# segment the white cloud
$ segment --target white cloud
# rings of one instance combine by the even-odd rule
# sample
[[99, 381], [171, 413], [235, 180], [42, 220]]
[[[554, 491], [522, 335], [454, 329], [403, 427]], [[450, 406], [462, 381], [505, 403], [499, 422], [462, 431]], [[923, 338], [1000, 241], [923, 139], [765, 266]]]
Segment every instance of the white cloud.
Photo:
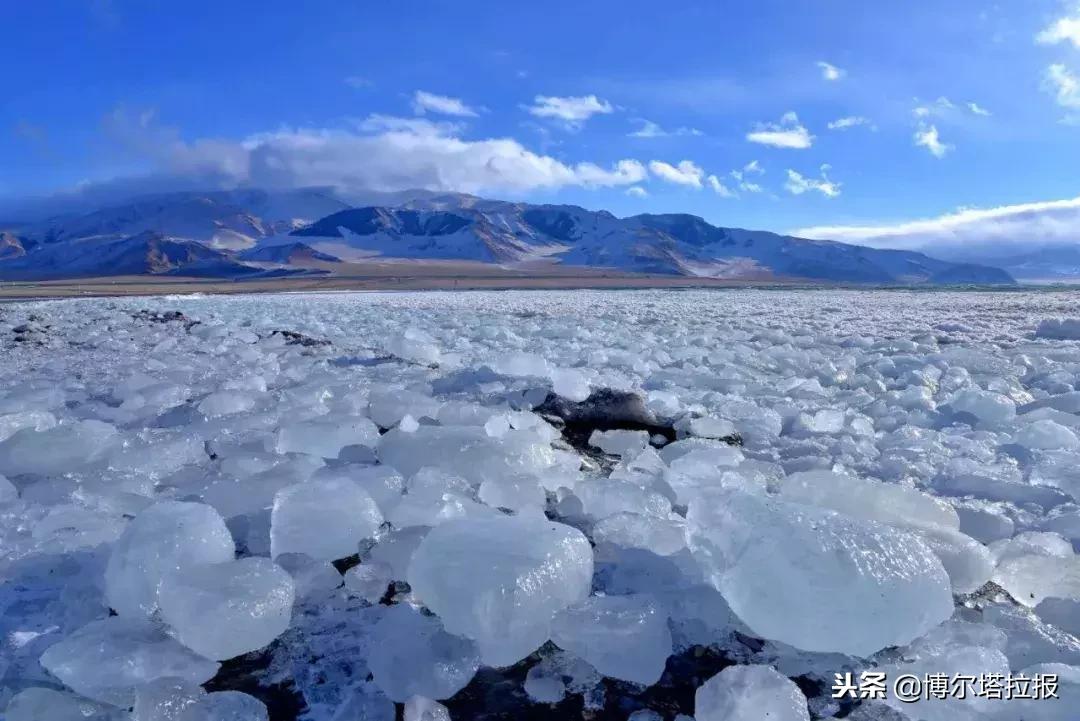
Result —
[[654, 160], [649, 163], [649, 171], [660, 179], [670, 183], [692, 187], [701, 188], [704, 175], [703, 169], [689, 160], [680, 161], [676, 166], [660, 161]]
[[842, 78], [846, 73], [846, 71], [832, 64], [825, 61], [818, 61], [817, 66], [821, 71], [823, 79], [830, 81], [836, 81]]
[[1074, 9], [1073, 14], [1059, 18], [1037, 35], [1035, 40], [1042, 44], [1056, 44], [1064, 42], [1071, 43], [1075, 48], [1080, 49], [1080, 2]]
[[614, 110], [613, 106], [607, 101], [598, 99], [595, 95], [568, 97], [544, 96], [539, 95], [534, 98], [534, 105], [525, 108], [529, 113], [537, 117], [558, 119], [570, 124], [575, 125], [582, 123], [597, 114], [611, 114]]
[[734, 193], [722, 183], [716, 175], [710, 175], [705, 179], [711, 189], [718, 195], [722, 197], [729, 198], [734, 197]]
[[798, 117], [795, 112], [789, 112], [784, 115], [779, 123], [759, 123], [754, 130], [746, 135], [747, 141], [779, 148], [804, 149], [811, 147], [813, 142], [814, 138], [805, 127], [800, 124]]
[[828, 197], [837, 197], [840, 193], [841, 184], [830, 180], [827, 174], [831, 167], [827, 164], [820, 167], [820, 179], [808, 178], [791, 169], [786, 170], [787, 180], [784, 186], [786, 190], [795, 195], [800, 195], [809, 191], [816, 191]]
[[946, 97], [942, 96], [931, 103], [917, 105], [913, 110], [913, 114], [919, 118], [940, 117], [951, 113], [956, 107], [953, 102]]
[[729, 174], [737, 183], [738, 189], [745, 192], [754, 193], [764, 192], [762, 186], [747, 179], [747, 176], [752, 174], [763, 175], [766, 171], [755, 158], [740, 169], [733, 169]]
[[648, 193], [643, 187], [639, 186], [632, 186], [625, 191], [625, 194], [629, 196], [639, 198], [643, 198], [648, 197]]
[[859, 126], [872, 124], [868, 118], [861, 116], [846, 116], [830, 122], [827, 125], [828, 129], [833, 130], [844, 130]]
[[990, 111], [982, 107], [975, 102], [971, 101], [966, 104], [971, 113], [975, 115], [987, 117], [993, 115]]
[[1080, 79], [1075, 75], [1063, 64], [1053, 64], [1047, 68], [1044, 78], [1044, 87], [1055, 96], [1056, 102], [1067, 109], [1080, 109]]
[[432, 122], [426, 119], [370, 116], [349, 129], [289, 128], [252, 135], [240, 141], [221, 139], [182, 140], [176, 130], [155, 126], [153, 113], [134, 114], [120, 109], [106, 119], [116, 138], [157, 171], [203, 180], [210, 179], [222, 186], [250, 185], [270, 187], [332, 186], [343, 191], [392, 191], [412, 189], [470, 192], [524, 192], [573, 186], [591, 188], [635, 185], [649, 178], [643, 163], [627, 158], [607, 167], [590, 162], [568, 163], [530, 150], [513, 138], [463, 139], [457, 124]]
[[685, 127], [681, 127], [669, 132], [656, 123], [645, 119], [640, 119], [641, 127], [627, 135], [630, 137], [641, 138], [656, 138], [676, 136], [702, 136], [703, 132], [695, 128]]
[[983, 245], [999, 254], [1006, 249], [1006, 245], [1075, 244], [1080, 234], [1080, 197], [1064, 200], [1036, 202], [981, 209], [969, 208], [931, 218], [897, 223], [856, 226], [821, 226], [794, 230], [793, 234], [803, 237], [827, 239], [872, 245], [876, 247], [925, 248], [929, 251], [947, 246]]
[[417, 89], [413, 98], [413, 108], [416, 113], [421, 115], [428, 112], [458, 117], [476, 117], [478, 113], [458, 98], [440, 95]]
[[939, 136], [939, 132], [935, 125], [920, 124], [913, 137], [915, 146], [925, 147], [932, 155], [938, 158], [944, 157], [947, 153], [953, 149], [952, 145], [942, 142]]

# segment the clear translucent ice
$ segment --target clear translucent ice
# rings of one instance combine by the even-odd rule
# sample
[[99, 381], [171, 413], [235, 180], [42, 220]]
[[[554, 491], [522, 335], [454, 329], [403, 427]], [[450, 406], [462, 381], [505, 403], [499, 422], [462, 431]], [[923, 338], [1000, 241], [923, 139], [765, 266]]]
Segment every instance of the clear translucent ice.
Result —
[[[303, 721], [393, 720], [397, 701], [410, 721], [442, 721], [497, 687], [520, 704], [579, 704], [589, 713], [672, 719], [677, 711], [639, 692], [669, 665], [684, 715], [697, 684], [697, 720], [824, 718], [841, 712], [824, 691], [805, 699], [793, 683], [827, 689], [836, 670], [882, 668], [897, 673], [1055, 672], [1061, 677], [1062, 702], [861, 704], [848, 719], [893, 721], [899, 712], [933, 721], [1064, 721], [1080, 690], [1080, 333], [1080, 293], [1066, 292], [739, 291], [393, 293], [70, 300], [0, 305], [0, 714], [15, 721], [263, 721], [268, 711], [254, 695], [203, 690], [223, 660], [257, 650], [253, 680], [268, 685], [290, 677], [307, 708]], [[627, 392], [619, 408], [653, 416], [658, 428], [604, 416], [561, 433], [561, 419], [538, 407], [553, 393], [582, 409]], [[711, 679], [687, 677], [686, 666], [713, 657], [736, 663]], [[14, 343], [11, 331], [35, 315], [45, 345]], [[155, 322], [141, 312], [181, 311], [187, 320]]]

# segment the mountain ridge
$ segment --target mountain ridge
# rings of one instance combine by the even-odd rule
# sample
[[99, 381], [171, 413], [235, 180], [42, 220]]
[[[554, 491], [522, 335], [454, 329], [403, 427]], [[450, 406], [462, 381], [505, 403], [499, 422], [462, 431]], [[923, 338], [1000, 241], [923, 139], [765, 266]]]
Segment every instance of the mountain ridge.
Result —
[[[502, 265], [551, 264], [635, 273], [720, 279], [799, 280], [834, 283], [909, 284], [1007, 284], [1015, 282], [1007, 272], [987, 265], [940, 260], [915, 251], [877, 249], [827, 240], [812, 240], [769, 232], [715, 226], [691, 214], [642, 214], [620, 218], [605, 210], [593, 211], [578, 206], [493, 200], [465, 194], [421, 191], [375, 195], [394, 204], [354, 206], [322, 187], [279, 191], [248, 188], [228, 191], [183, 192], [137, 197], [130, 202], [80, 214], [57, 216], [9, 229], [0, 252], [0, 278], [51, 277], [84, 277], [90, 270], [101, 275], [179, 273], [188, 268], [223, 277], [240, 277], [270, 268], [326, 268], [368, 260], [465, 261]], [[166, 260], [156, 265], [150, 258], [160, 256]]]

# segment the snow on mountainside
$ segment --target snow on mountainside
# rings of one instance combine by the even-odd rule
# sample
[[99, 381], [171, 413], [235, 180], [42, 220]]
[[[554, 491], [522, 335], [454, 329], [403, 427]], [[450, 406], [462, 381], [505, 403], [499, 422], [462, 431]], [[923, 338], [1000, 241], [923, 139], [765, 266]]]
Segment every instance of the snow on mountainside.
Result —
[[725, 278], [800, 278], [840, 282], [877, 283], [1012, 283], [1012, 278], [1000, 269], [937, 260], [917, 252], [882, 250], [827, 241], [806, 240], [767, 232], [715, 227], [692, 215], [642, 215], [620, 219], [605, 211], [589, 211], [576, 206], [540, 205], [481, 200], [470, 196], [438, 196], [403, 207], [369, 207], [340, 211], [292, 234], [318, 249], [324, 242], [344, 243], [362, 253], [387, 257], [511, 262], [552, 258], [566, 265], [607, 267], [629, 271]]
[[[157, 245], [170, 242], [193, 257], [205, 251], [220, 255], [198, 259], [205, 274], [230, 277], [252, 270], [243, 262], [296, 266], [369, 258], [467, 261], [506, 264], [545, 262], [639, 273], [750, 280], [789, 279], [852, 283], [896, 283], [1001, 284], [1013, 282], [1009, 274], [997, 268], [938, 260], [917, 252], [874, 249], [829, 241], [809, 240], [760, 231], [715, 227], [695, 215], [642, 215], [624, 218], [571, 205], [546, 205], [490, 200], [464, 194], [419, 192], [370, 195], [376, 203], [353, 208], [329, 189], [308, 188], [284, 191], [250, 190], [183, 192], [141, 197], [123, 204], [80, 215], [61, 216], [16, 227], [0, 238], [0, 278], [84, 277], [90, 274], [157, 273], [154, 262], [142, 260], [140, 234], [157, 233]], [[185, 267], [197, 261], [192, 257], [174, 264]], [[116, 245], [129, 239], [131, 246]]]
[[259, 271], [235, 261], [228, 255], [194, 241], [171, 240], [158, 233], [147, 231], [129, 238], [104, 242], [83, 241], [49, 245], [33, 253], [0, 265], [0, 275], [7, 279], [42, 279], [62, 277], [96, 277], [114, 275], [149, 275], [174, 273], [180, 269], [199, 270], [195, 275], [207, 275], [230, 277]]
[[182, 192], [140, 197], [126, 203], [71, 217], [52, 218], [21, 229], [21, 234], [45, 244], [76, 240], [129, 237], [145, 231], [155, 231], [171, 238], [197, 241], [220, 249], [237, 249], [253, 246], [257, 239], [276, 233], [287, 232], [349, 206], [327, 190], [310, 188], [290, 191], [268, 191], [253, 189], [199, 193]]

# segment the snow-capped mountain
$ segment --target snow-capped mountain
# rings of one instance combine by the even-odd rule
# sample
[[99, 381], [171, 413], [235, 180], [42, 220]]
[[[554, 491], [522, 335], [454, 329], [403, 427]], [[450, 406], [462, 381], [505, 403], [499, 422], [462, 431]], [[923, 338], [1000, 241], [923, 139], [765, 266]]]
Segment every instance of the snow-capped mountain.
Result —
[[106, 207], [89, 213], [50, 218], [19, 229], [19, 235], [43, 244], [94, 239], [120, 239], [148, 231], [158, 232], [169, 238], [197, 241], [214, 248], [233, 250], [252, 247], [258, 239], [277, 233], [286, 233], [349, 206], [327, 189], [306, 188], [297, 190], [275, 191], [252, 189], [204, 192], [181, 192], [139, 197], [122, 204]]
[[327, 265], [343, 261], [342, 267], [367, 258], [479, 262], [530, 267], [537, 265], [583, 266], [625, 272], [752, 280], [787, 279], [859, 283], [991, 283], [1013, 283], [1009, 274], [997, 268], [935, 259], [918, 252], [875, 249], [830, 241], [810, 240], [760, 231], [718, 227], [692, 215], [641, 215], [625, 218], [569, 205], [545, 205], [489, 200], [469, 195], [422, 192], [371, 195], [381, 203], [352, 207], [329, 189], [308, 188], [284, 191], [250, 189], [146, 196], [88, 213], [54, 217], [15, 227], [0, 237], [0, 278], [84, 277], [91, 275], [178, 273], [232, 277], [273, 267], [318, 267], [328, 273]]
[[[798, 278], [838, 282], [877, 283], [1011, 283], [1013, 278], [999, 269], [937, 260], [917, 252], [875, 249], [829, 241], [807, 240], [768, 232], [716, 227], [692, 215], [642, 215], [621, 219], [605, 211], [592, 211], [569, 205], [537, 205], [484, 200], [469, 196], [443, 195], [412, 202], [400, 207], [363, 207], [338, 212], [292, 233], [292, 238], [302, 237], [308, 245], [342, 257], [346, 254], [400, 258], [469, 260], [500, 263], [549, 260], [572, 266], [606, 267], [627, 271], [721, 278]], [[266, 243], [285, 242], [271, 237]]]

